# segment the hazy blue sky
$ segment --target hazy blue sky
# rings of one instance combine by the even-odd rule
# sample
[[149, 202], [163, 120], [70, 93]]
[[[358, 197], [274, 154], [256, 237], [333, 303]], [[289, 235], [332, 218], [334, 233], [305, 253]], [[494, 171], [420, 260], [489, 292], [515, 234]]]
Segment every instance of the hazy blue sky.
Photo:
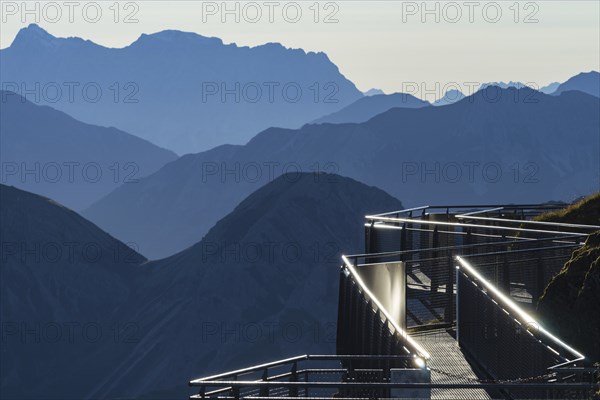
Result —
[[[233, 13], [224, 16], [222, 2], [180, 1], [152, 1], [120, 2], [116, 8], [113, 1], [97, 2], [77, 2], [71, 12], [64, 2], [27, 2], [29, 13], [25, 14], [21, 2], [2, 1], [1, 48], [9, 46], [20, 28], [35, 22], [56, 36], [79, 36], [109, 47], [123, 47], [138, 38], [141, 33], [151, 33], [166, 29], [178, 29], [221, 38], [226, 42], [252, 46], [268, 42], [279, 42], [288, 47], [302, 48], [308, 51], [324, 51], [362, 91], [376, 86], [388, 92], [402, 91], [409, 85], [432, 91], [454, 82], [465, 89], [469, 82], [509, 81], [533, 82], [541, 86], [557, 80], [562, 81], [579, 72], [600, 69], [600, 2], [594, 1], [473, 1], [417, 2], [395, 1], [356, 1], [318, 2], [309, 1], [289, 2], [226, 2]], [[129, 23], [123, 21], [131, 15]]]

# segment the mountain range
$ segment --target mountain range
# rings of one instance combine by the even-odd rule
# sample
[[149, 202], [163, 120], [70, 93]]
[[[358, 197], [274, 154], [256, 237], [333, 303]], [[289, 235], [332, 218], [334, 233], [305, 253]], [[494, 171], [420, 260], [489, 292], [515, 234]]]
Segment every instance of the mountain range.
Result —
[[341, 109], [364, 95], [346, 78], [324, 53], [306, 52], [300, 49], [290, 49], [274, 42], [255, 47], [245, 47], [224, 43], [220, 39], [171, 30], [140, 36], [134, 43], [122, 48], [109, 48], [76, 37], [56, 38], [37, 25], [31, 24], [19, 32], [10, 46], [0, 51], [0, 64], [2, 71], [2, 89], [22, 93], [33, 103], [50, 105], [86, 123], [113, 126], [181, 154], [206, 150], [221, 144], [244, 144], [258, 132], [272, 126], [298, 128], [307, 122]]
[[589, 71], [591, 72], [581, 73], [572, 77], [563, 83], [562, 82], [552, 94], [558, 95], [566, 91], [580, 91], [592, 95], [596, 97], [600, 97], [600, 73], [596, 71]]
[[1, 183], [14, 186], [52, 198], [76, 210], [85, 208], [122, 184], [133, 185], [141, 178], [155, 172], [167, 163], [178, 158], [173, 152], [160, 148], [149, 142], [117, 129], [86, 124], [50, 107], [37, 105], [12, 92], [0, 91], [1, 100], [0, 115], [0, 157], [2, 161]]
[[245, 146], [220, 146], [210, 151], [182, 157], [134, 185], [123, 185], [84, 211], [83, 215], [123, 241], [139, 243], [141, 251], [150, 258], [164, 257], [186, 248], [199, 240], [221, 218], [233, 210], [240, 201], [259, 187], [285, 172], [320, 170], [350, 177], [364, 183], [380, 187], [410, 206], [432, 203], [462, 204], [477, 203], [545, 202], [549, 199], [569, 200], [599, 189], [600, 99], [574, 90], [557, 96], [549, 96], [528, 88], [518, 90], [489, 87], [456, 103], [442, 107], [394, 108], [360, 124], [309, 124], [298, 130], [271, 128], [260, 133]]
[[411, 95], [402, 93], [387, 94], [375, 94], [364, 97], [358, 100], [339, 111], [315, 120], [312, 124], [329, 123], [358, 123], [365, 122], [374, 117], [392, 108], [398, 107], [403, 108], [420, 108], [430, 106], [428, 102], [419, 99]]
[[[48, 199], [10, 187], [1, 186], [2, 236], [19, 243], [14, 247], [3, 247], [1, 312], [9, 345], [3, 347], [2, 368], [12, 372], [2, 375], [2, 395], [11, 398], [181, 398], [190, 395], [185, 384], [190, 379], [220, 370], [307, 352], [333, 353], [340, 253], [363, 252], [362, 215], [403, 208], [400, 202], [379, 189], [334, 174], [285, 174], [252, 194], [210, 230], [203, 240], [182, 252], [166, 259], [150, 262], [73, 212]], [[72, 262], [54, 262], [41, 250], [41, 262], [21, 248], [49, 247], [49, 242], [67, 250], [66, 241], [80, 243]], [[86, 243], [95, 245], [104, 256], [87, 261], [87, 252], [80, 251]], [[66, 333], [70, 322], [77, 335], [71, 341]], [[20, 341], [25, 327], [33, 331], [25, 342]], [[101, 329], [104, 335], [96, 341], [95, 330]], [[63, 336], [55, 340], [56, 324]], [[80, 332], [87, 326], [90, 335]]]
[[[588, 72], [582, 72], [570, 78], [566, 81], [562, 83], [558, 82], [553, 82], [545, 86], [538, 88], [532, 85], [530, 87], [546, 94], [551, 94], [558, 95], [566, 91], [573, 90], [580, 91], [592, 95], [596, 97], [600, 97], [600, 73], [596, 71], [592, 71]], [[496, 86], [504, 89], [511, 88], [521, 89], [529, 86], [523, 83], [511, 81], [507, 83], [503, 82], [493, 82], [482, 84], [479, 89], [483, 89], [490, 86]]]

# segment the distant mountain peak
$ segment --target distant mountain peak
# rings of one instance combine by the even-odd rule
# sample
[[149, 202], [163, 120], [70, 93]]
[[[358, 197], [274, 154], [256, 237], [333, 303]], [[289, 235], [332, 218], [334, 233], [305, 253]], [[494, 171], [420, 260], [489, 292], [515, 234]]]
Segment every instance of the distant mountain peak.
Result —
[[559, 95], [564, 92], [569, 91], [580, 91], [592, 95], [596, 97], [600, 97], [600, 73], [593, 70], [588, 72], [582, 72], [570, 78], [566, 81], [559, 85], [557, 89], [551, 94], [555, 95]]
[[241, 49], [256, 49], [268, 51], [277, 51], [284, 50], [298, 53], [302, 55], [311, 55], [319, 57], [323, 57], [328, 61], [328, 56], [323, 52], [310, 52], [300, 48], [293, 48], [287, 47], [278, 42], [268, 42], [254, 46], [241, 46], [234, 42], [229, 43], [225, 43], [219, 37], [206, 36], [193, 32], [189, 32], [170, 29], [148, 34], [144, 33], [140, 35], [138, 39], [126, 47], [135, 47], [136, 45], [155, 44], [159, 43], [166, 44], [170, 46], [174, 45], [180, 45], [193, 44], [197, 45], [228, 46]]
[[588, 71], [590, 72], [581, 72], [578, 74], [573, 77], [591, 76], [589, 77], [599, 76], [600, 74], [600, 72], [593, 70]]
[[328, 123], [332, 124], [349, 123], [360, 123], [365, 122], [372, 118], [393, 108], [419, 108], [431, 106], [429, 102], [417, 98], [407, 93], [393, 93], [389, 94], [375, 94], [368, 96], [364, 96], [348, 106], [334, 113], [326, 115], [310, 123], [317, 124]]
[[[95, 125], [112, 126], [182, 154], [204, 151], [226, 143], [244, 144], [256, 134], [272, 126], [296, 128], [323, 115], [335, 112], [363, 96], [355, 86], [324, 53], [292, 48], [287, 43], [237, 44], [228, 39], [203, 36], [195, 32], [157, 29], [138, 33], [134, 42], [114, 48], [76, 37], [52, 39], [46, 47], [38, 41], [24, 40], [0, 52], [2, 59], [2, 79], [7, 82], [18, 82], [33, 88], [43, 76], [45, 82], [63, 82], [68, 77], [76, 77], [78, 82], [98, 83], [106, 94], [96, 103], [81, 101], [83, 85], [75, 90], [75, 96], [72, 101], [64, 89], [54, 102], [47, 96], [39, 96], [41, 103], [56, 107], [78, 119]], [[109, 101], [108, 91], [118, 81], [125, 101], [131, 100], [139, 105], [124, 108], [123, 101]], [[129, 89], [144, 88], [134, 93], [126, 89], [127, 82], [134, 83]], [[311, 95], [316, 81], [320, 89]], [[51, 34], [55, 28], [48, 24]]]
[[549, 84], [540, 88], [539, 91], [546, 94], [550, 94], [556, 91], [560, 84], [559, 82], [553, 82]]
[[82, 38], [73, 36], [67, 37], [58, 37], [51, 34], [37, 24], [33, 23], [19, 31], [11, 44], [10, 48], [19, 48], [26, 52], [33, 53], [32, 46], [35, 50], [46, 49], [51, 51], [58, 46], [61, 46], [66, 44], [78, 46], [80, 45], [87, 44], [97, 47], [103, 47], [89, 40], [82, 39]]
[[519, 89], [523, 88], [528, 87], [527, 85], [521, 82], [516, 82], [512, 81], [506, 82], [506, 83], [502, 81], [498, 82], [492, 82], [484, 83], [480, 86], [480, 90], [488, 87], [493, 86], [499, 87], [503, 89], [514, 88]]
[[221, 39], [214, 37], [208, 37], [192, 32], [187, 32], [176, 30], [165, 30], [154, 33], [148, 34], [143, 33], [136, 41], [131, 44], [132, 45], [149, 42], [167, 42], [171, 44], [175, 42], [183, 43], [193, 41], [200, 43], [219, 45], [223, 45], [223, 41]]
[[37, 43], [50, 44], [54, 42], [57, 38], [49, 33], [38, 25], [33, 23], [26, 27], [19, 30], [13, 42], [13, 45], [23, 43]]
[[490, 85], [483, 87], [471, 95], [465, 98], [472, 102], [474, 100], [479, 100], [487, 103], [506, 102], [519, 103], [514, 101], [517, 99], [526, 99], [529, 95], [532, 102], [534, 98], [538, 100], [546, 96], [544, 93], [525, 85], [520, 87], [512, 86], [508, 86], [504, 87], [499, 85], [490, 84]]
[[37, 24], [36, 23], [32, 23], [27, 26], [28, 27], [22, 28], [19, 32], [19, 34], [23, 34], [36, 35], [43, 37], [55, 38], [54, 36], [49, 33]]
[[366, 96], [382, 95], [385, 94], [382, 89], [372, 88], [367, 91], [363, 93]]
[[450, 89], [448, 90], [447, 90], [443, 97], [437, 100], [432, 104], [435, 106], [440, 106], [452, 104], [461, 100], [466, 96], [460, 91], [456, 89]]

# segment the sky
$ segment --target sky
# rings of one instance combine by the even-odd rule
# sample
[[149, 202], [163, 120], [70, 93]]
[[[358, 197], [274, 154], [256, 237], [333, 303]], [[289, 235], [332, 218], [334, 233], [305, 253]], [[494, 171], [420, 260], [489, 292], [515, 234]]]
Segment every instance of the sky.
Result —
[[193, 1], [66, 1], [25, 2], [1, 0], [0, 48], [8, 47], [20, 29], [32, 23], [37, 23], [51, 34], [61, 37], [78, 36], [108, 47], [125, 47], [144, 33], [152, 33], [167, 29], [183, 30], [220, 38], [227, 43], [254, 46], [269, 42], [278, 42], [287, 47], [325, 52], [347, 78], [353, 81], [361, 91], [378, 88], [388, 92], [409, 92], [426, 99], [430, 96], [436, 98], [447, 89], [458, 88], [468, 94], [476, 83], [499, 81], [519, 81], [540, 87], [555, 81], [563, 81], [580, 72], [600, 69], [600, 2], [596, 0], [586, 1], [357, 1], [257, 1], [253, 2]]

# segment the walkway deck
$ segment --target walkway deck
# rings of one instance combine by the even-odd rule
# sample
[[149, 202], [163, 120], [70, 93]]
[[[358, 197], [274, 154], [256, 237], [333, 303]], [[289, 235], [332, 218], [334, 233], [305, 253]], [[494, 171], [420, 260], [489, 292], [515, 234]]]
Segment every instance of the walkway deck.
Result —
[[[427, 362], [431, 370], [432, 383], [471, 383], [478, 378], [462, 352], [453, 336], [444, 329], [441, 329], [410, 335], [416, 340], [431, 354], [431, 359]], [[431, 398], [438, 400], [487, 400], [491, 399], [490, 395], [484, 390], [480, 389], [433, 389]]]

